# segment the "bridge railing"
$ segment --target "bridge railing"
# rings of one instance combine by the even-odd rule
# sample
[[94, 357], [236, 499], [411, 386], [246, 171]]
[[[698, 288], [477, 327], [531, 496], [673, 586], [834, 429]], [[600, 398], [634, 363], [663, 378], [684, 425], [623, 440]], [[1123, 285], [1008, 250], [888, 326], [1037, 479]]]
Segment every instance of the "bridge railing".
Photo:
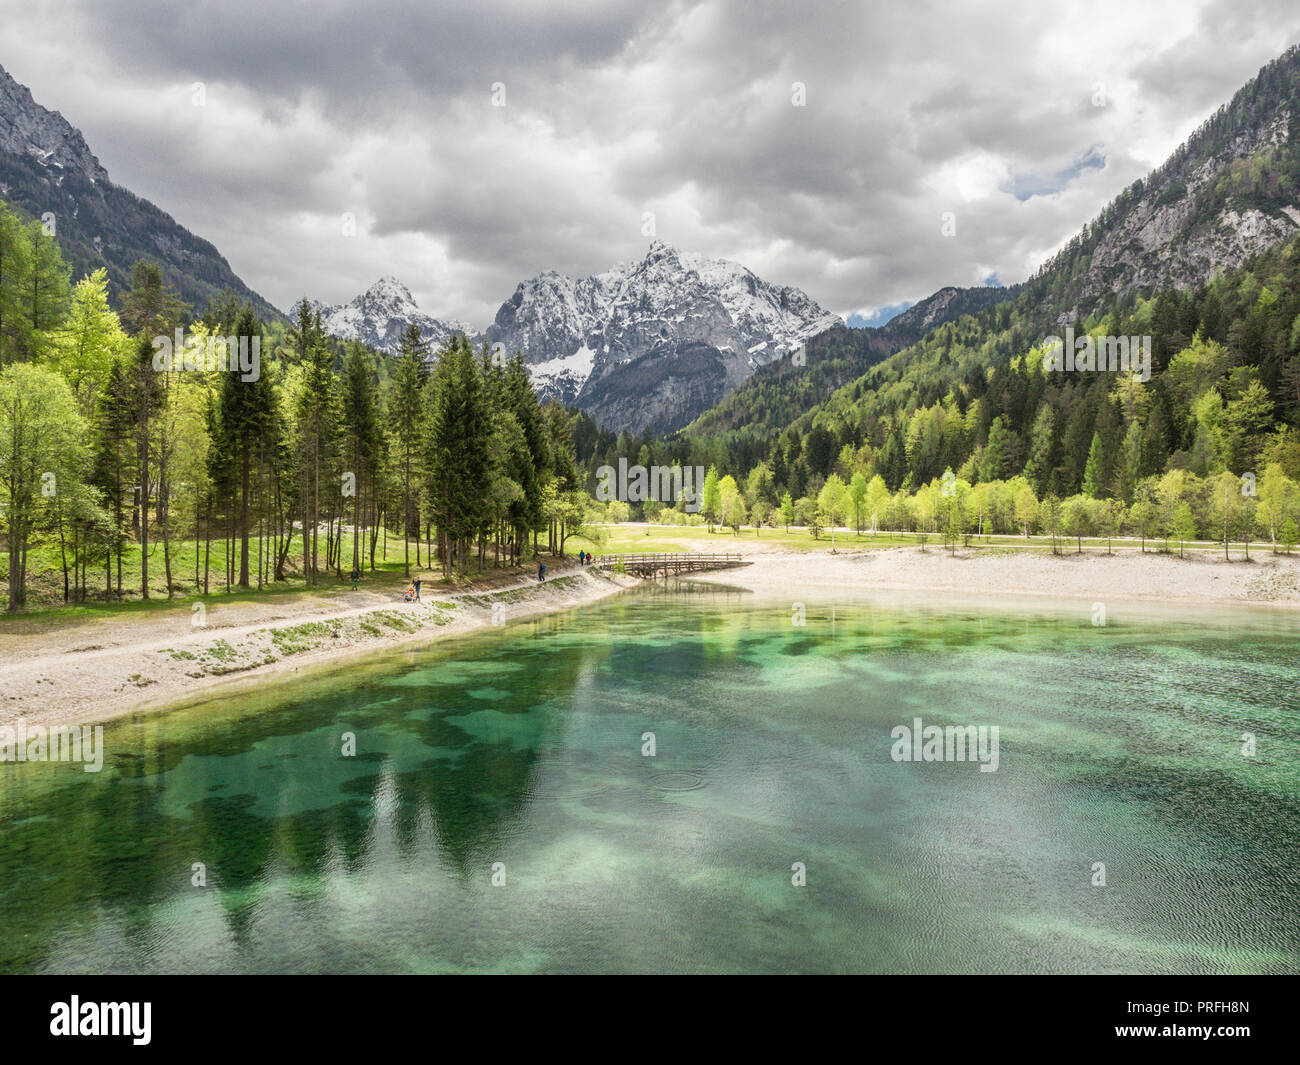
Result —
[[641, 567], [666, 568], [670, 566], [737, 563], [745, 561], [745, 557], [739, 553], [626, 553], [598, 556], [592, 565], [599, 569], [610, 569], [620, 564], [626, 567]]

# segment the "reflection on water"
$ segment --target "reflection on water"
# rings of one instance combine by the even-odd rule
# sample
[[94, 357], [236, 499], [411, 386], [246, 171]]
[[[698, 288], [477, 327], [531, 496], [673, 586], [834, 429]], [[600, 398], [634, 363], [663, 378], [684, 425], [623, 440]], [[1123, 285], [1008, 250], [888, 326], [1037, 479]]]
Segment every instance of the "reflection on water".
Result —
[[[1294, 621], [1287, 615], [1243, 612], [1210, 625], [1112, 610], [1109, 626], [1094, 629], [1087, 614], [806, 596], [799, 626], [787, 600], [686, 580], [646, 589], [599, 606], [383, 657], [288, 685], [107, 726], [104, 772], [65, 765], [0, 765], [0, 971], [1269, 971], [1300, 971], [1300, 739]], [[890, 730], [917, 717], [929, 723], [1000, 726], [1001, 767], [984, 775], [973, 764], [892, 762]], [[806, 864], [807, 887], [791, 885], [793, 863]], [[1257, 737], [1255, 757], [1240, 754], [1245, 732]], [[1106, 863], [1106, 887], [1093, 886], [1095, 863]]]

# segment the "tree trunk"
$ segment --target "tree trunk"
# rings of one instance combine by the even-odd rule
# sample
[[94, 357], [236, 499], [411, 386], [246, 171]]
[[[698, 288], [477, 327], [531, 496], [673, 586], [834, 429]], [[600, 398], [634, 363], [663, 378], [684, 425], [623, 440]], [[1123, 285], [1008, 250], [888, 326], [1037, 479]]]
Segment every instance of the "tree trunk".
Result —
[[147, 432], [142, 435], [140, 450], [140, 497], [139, 501], [141, 562], [142, 572], [142, 599], [149, 599], [148, 572], [148, 482], [149, 447]]

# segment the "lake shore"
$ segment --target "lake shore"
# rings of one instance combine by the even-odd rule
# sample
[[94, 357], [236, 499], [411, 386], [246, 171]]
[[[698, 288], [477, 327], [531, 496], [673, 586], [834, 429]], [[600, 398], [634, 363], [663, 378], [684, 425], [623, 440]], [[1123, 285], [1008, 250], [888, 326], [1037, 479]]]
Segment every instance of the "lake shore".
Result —
[[400, 594], [367, 590], [227, 603], [213, 596], [201, 614], [171, 609], [161, 614], [128, 614], [18, 635], [0, 634], [0, 725], [23, 719], [30, 725], [100, 722], [221, 692], [239, 685], [256, 685], [346, 658], [419, 643], [599, 601], [640, 582], [579, 569], [552, 566], [553, 577], [541, 585], [531, 578], [506, 587], [450, 594], [426, 582], [420, 602], [402, 602]]
[[[553, 567], [554, 576], [541, 586], [530, 578], [507, 587], [451, 594], [426, 586], [422, 603], [404, 603], [392, 592], [360, 591], [227, 603], [214, 596], [198, 619], [186, 609], [97, 619], [24, 634], [0, 636], [0, 723], [75, 724], [106, 720], [252, 686], [341, 660], [596, 602], [642, 583], [630, 577], [599, 574], [575, 567]], [[691, 576], [695, 580], [795, 598], [803, 591], [902, 591], [929, 599], [1030, 598], [1070, 605], [1121, 602], [1190, 606], [1242, 606], [1300, 608], [1300, 557], [1262, 554], [1248, 562], [1202, 554], [1192, 557], [1117, 547], [1113, 554], [1091, 551], [1061, 555], [960, 548], [954, 555], [938, 546], [796, 551], [763, 540], [720, 535], [680, 544], [683, 549], [740, 552], [752, 565]]]
[[759, 541], [728, 537], [713, 550], [738, 551], [755, 563], [751, 566], [699, 575], [698, 579], [765, 592], [796, 591], [801, 588], [884, 589], [965, 597], [998, 596], [1033, 597], [1084, 603], [1118, 601], [1189, 605], [1234, 605], [1300, 608], [1300, 556], [1258, 554], [1247, 563], [1236, 552], [1230, 562], [1208, 552], [1186, 557], [1117, 546], [1111, 554], [1091, 549], [1076, 554], [1072, 549], [1061, 555], [1039, 552], [959, 548], [954, 555], [939, 545], [922, 550], [915, 546], [861, 550], [790, 551]]

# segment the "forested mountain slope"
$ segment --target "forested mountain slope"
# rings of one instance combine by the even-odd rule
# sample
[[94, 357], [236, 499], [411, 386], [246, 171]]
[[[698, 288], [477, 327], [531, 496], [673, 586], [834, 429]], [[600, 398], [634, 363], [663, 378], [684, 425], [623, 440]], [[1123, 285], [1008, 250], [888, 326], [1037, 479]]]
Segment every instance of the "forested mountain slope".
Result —
[[[1193, 287], [1209, 280], [1216, 271], [1241, 265], [1248, 257], [1291, 237], [1300, 223], [1300, 48], [1293, 48], [1265, 67], [1158, 169], [1128, 188], [1022, 286], [1007, 290], [942, 290], [878, 330], [852, 337], [835, 330], [809, 341], [805, 368], [785, 363], [767, 369], [687, 428], [692, 437], [753, 434], [765, 440], [830, 398], [830, 390], [850, 385], [857, 396], [880, 383], [909, 375], [913, 363], [925, 360], [925, 344], [909, 349], [931, 328], [957, 319], [957, 331], [946, 335], [970, 344], [975, 334], [992, 362], [1004, 361], [1057, 326], [1110, 308], [1116, 296], [1132, 298], [1164, 289]], [[983, 291], [1014, 299], [1014, 304], [970, 306]], [[919, 366], [913, 375], [931, 390], [944, 388], [938, 377]], [[962, 294], [935, 314], [934, 302], [948, 291]], [[871, 369], [892, 355], [888, 368]], [[866, 376], [849, 380], [855, 369]]]

